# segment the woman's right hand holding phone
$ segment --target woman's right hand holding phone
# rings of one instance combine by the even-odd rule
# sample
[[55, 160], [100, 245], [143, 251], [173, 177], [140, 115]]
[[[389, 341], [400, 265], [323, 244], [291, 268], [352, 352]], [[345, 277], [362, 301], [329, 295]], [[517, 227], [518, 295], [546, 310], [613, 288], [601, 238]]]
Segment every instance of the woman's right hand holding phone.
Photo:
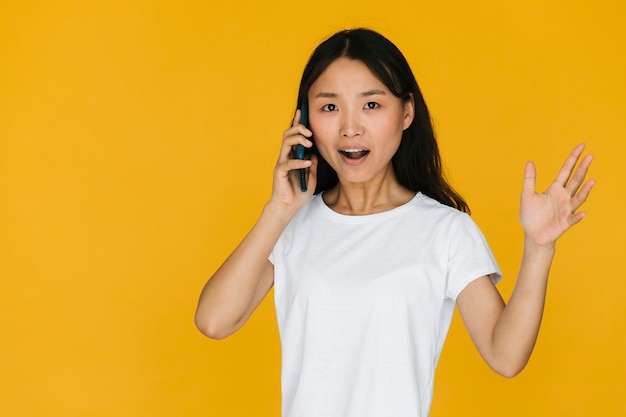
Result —
[[[272, 196], [258, 220], [248, 234], [214, 274], [205, 286], [200, 297], [195, 318], [198, 329], [208, 337], [219, 339], [230, 335], [242, 326], [267, 294], [273, 283], [273, 266], [268, 259], [282, 232], [298, 210], [312, 198], [316, 185], [317, 158], [313, 155], [312, 160], [303, 160], [293, 159], [292, 149], [301, 143], [307, 149], [313, 145], [309, 139], [313, 133], [300, 122], [301, 112], [297, 110], [292, 127], [285, 131], [278, 161], [274, 170], [274, 176]], [[301, 192], [297, 169], [310, 169], [307, 191]]]
[[[293, 215], [300, 208], [309, 201], [313, 194], [316, 186], [317, 157], [313, 154], [310, 160], [307, 159], [301, 160], [294, 158], [294, 148], [300, 144], [307, 148], [311, 148], [313, 144], [310, 139], [312, 136], [312, 132], [300, 122], [301, 115], [301, 111], [297, 109], [292, 126], [283, 133], [283, 140], [278, 160], [274, 170], [274, 174], [272, 195], [269, 204], [281, 209], [286, 209]], [[307, 192], [301, 192], [300, 187], [297, 169], [309, 169]]]

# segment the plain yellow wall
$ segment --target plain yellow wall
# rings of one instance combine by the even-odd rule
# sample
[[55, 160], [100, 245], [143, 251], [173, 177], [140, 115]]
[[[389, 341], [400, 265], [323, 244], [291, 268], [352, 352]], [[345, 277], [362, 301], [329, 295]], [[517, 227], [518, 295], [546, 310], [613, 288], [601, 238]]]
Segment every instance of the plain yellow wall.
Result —
[[537, 161], [540, 187], [547, 187], [570, 148], [583, 140], [596, 158], [591, 175], [599, 181], [587, 206], [588, 217], [560, 241], [552, 273], [545, 318], [536, 350], [525, 372], [511, 381], [497, 376], [483, 364], [457, 318], [454, 322], [438, 371], [432, 416], [626, 416], [626, 306], [626, 224], [624, 191], [626, 148], [626, 4], [622, 1], [396, 1], [263, 2], [255, 1], [0, 1], [0, 416], [160, 416], [279, 417], [280, 350], [271, 296], [242, 330], [224, 342], [204, 339], [192, 324], [199, 289], [254, 222], [271, 189], [271, 174], [282, 133], [293, 113], [299, 76], [311, 51], [322, 39], [339, 29], [364, 25], [381, 31], [405, 51], [432, 111], [449, 177], [466, 196], [506, 275], [499, 290], [510, 296], [522, 248], [517, 208], [525, 160]]

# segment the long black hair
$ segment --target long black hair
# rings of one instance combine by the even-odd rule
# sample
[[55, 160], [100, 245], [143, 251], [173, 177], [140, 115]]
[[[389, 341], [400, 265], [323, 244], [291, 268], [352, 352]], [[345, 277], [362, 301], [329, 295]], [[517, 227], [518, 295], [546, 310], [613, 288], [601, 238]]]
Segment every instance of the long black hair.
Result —
[[[375, 31], [360, 28], [340, 31], [321, 43], [313, 52], [303, 72], [298, 95], [298, 109], [307, 98], [309, 90], [313, 84], [332, 62], [341, 57], [362, 61], [377, 78], [397, 97], [405, 101], [413, 97], [415, 110], [414, 120], [408, 128], [404, 130], [400, 146], [391, 160], [397, 180], [403, 186], [415, 192], [420, 192], [444, 204], [469, 213], [469, 207], [462, 197], [449, 185], [443, 174], [440, 156], [429, 112], [418, 85], [407, 61], [398, 48], [390, 41]], [[337, 184], [338, 178], [336, 173], [314, 147], [313, 151], [319, 156], [318, 181], [315, 193], [325, 191]]]

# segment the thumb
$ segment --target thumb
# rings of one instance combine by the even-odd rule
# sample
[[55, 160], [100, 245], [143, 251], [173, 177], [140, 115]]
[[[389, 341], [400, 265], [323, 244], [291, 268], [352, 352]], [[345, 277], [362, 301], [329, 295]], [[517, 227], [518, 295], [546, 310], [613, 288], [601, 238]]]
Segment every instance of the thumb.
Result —
[[524, 176], [523, 189], [522, 193], [525, 194], [535, 193], [536, 179], [536, 168], [533, 162], [531, 161], [526, 163], [525, 168]]
[[311, 156], [312, 165], [309, 168], [309, 179], [308, 186], [310, 190], [311, 188], [311, 192], [315, 192], [317, 185], [317, 171], [319, 159], [318, 159], [317, 155], [313, 154]]

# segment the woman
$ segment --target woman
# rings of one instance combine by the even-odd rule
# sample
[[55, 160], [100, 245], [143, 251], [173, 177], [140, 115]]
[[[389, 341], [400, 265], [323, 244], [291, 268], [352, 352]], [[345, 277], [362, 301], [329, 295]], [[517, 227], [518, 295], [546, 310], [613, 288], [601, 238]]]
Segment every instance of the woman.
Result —
[[[308, 107], [308, 127], [300, 123], [301, 109], [297, 110], [292, 127], [285, 131], [280, 155], [275, 169], [272, 195], [257, 223], [204, 287], [196, 314], [197, 327], [207, 336], [220, 339], [241, 328], [273, 285], [283, 354], [283, 417], [358, 416], [427, 416], [431, 404], [434, 372], [455, 306], [482, 358], [498, 373], [511, 378], [523, 369], [534, 347], [542, 315], [548, 274], [558, 236], [585, 216], [578, 211], [595, 182], [584, 180], [592, 158], [588, 154], [573, 171], [585, 147], [579, 144], [568, 158], [553, 185], [543, 194], [535, 194], [535, 168], [531, 162], [526, 166], [520, 216], [525, 233], [524, 252], [516, 286], [507, 306], [494, 285], [500, 278], [500, 271], [484, 238], [467, 213], [468, 206], [445, 180], [429, 114], [412, 72], [400, 51], [386, 38], [368, 29], [340, 31], [317, 47], [303, 73], [297, 102]], [[294, 159], [292, 150], [299, 144], [311, 150], [311, 160]], [[309, 170], [308, 191], [300, 191], [298, 169]]]

